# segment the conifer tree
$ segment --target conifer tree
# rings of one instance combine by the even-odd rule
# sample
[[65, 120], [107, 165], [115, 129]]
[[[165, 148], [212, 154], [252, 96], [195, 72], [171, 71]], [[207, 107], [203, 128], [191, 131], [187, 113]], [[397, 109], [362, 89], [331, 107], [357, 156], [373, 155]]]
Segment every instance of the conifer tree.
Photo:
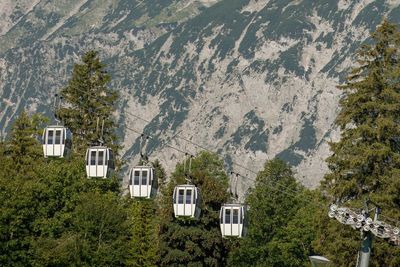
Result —
[[11, 138], [2, 144], [0, 171], [0, 223], [0, 265], [5, 266], [14, 265], [28, 265], [29, 259], [29, 249], [33, 233], [34, 219], [37, 213], [37, 203], [34, 199], [35, 188], [38, 188], [36, 177], [37, 173], [37, 169], [41, 167], [43, 163], [42, 159], [43, 157], [41, 147], [37, 139], [39, 132], [39, 126], [45, 119], [39, 115], [29, 116], [24, 110], [13, 124], [10, 135]]
[[83, 192], [77, 196], [76, 206], [71, 213], [60, 214], [60, 216], [69, 216], [67, 229], [63, 229], [62, 233], [56, 233], [57, 239], [50, 236], [41, 236], [35, 240], [32, 250], [33, 258], [33, 263], [38, 266], [123, 266], [128, 256], [127, 252], [129, 248], [128, 235], [127, 212], [122, 204], [122, 200], [116, 194], [109, 192], [104, 193], [97, 191]]
[[[29, 117], [24, 111], [13, 125], [9, 140], [1, 144], [0, 151], [0, 229], [0, 266], [24, 266], [109, 265], [122, 265], [126, 260], [127, 243], [121, 240], [129, 241], [129, 232], [123, 226], [128, 223], [125, 209], [118, 197], [119, 185], [116, 180], [87, 180], [81, 156], [60, 160], [48, 158], [44, 159], [42, 149], [37, 139], [38, 134], [43, 132], [38, 127], [44, 121], [43, 117], [36, 115]], [[93, 218], [91, 227], [103, 220], [107, 226], [101, 230], [97, 228], [83, 229], [86, 218]], [[81, 254], [74, 252], [77, 244], [82, 245], [87, 244]], [[89, 246], [89, 240], [96, 240], [101, 247]]]
[[248, 212], [248, 235], [241, 240], [239, 246], [230, 253], [229, 266], [309, 266], [308, 256], [312, 249], [310, 244], [314, 237], [313, 232], [313, 223], [305, 216], [312, 208], [312, 200], [308, 206], [304, 200], [305, 196], [305, 189], [297, 183], [290, 167], [280, 160], [275, 159], [266, 162], [264, 169], [257, 176], [254, 188], [250, 190], [249, 194], [246, 201], [250, 208]]
[[127, 266], [156, 266], [156, 262], [158, 249], [157, 242], [158, 242], [157, 231], [156, 208], [156, 204], [153, 199], [133, 199], [131, 205], [130, 203], [129, 216], [130, 226], [132, 238], [128, 251], [129, 257], [127, 261]]
[[[140, 199], [136, 198], [129, 201], [129, 220], [130, 224], [131, 238], [128, 252], [129, 256], [127, 262], [127, 266], [156, 266], [159, 252], [158, 228], [161, 222], [158, 213], [158, 201], [162, 197], [158, 195], [155, 199]], [[157, 160], [152, 163], [151, 162], [157, 182], [155, 183], [159, 185], [159, 195], [164, 191], [164, 185], [166, 178], [166, 173], [160, 162]]]
[[228, 179], [221, 160], [216, 155], [205, 152], [201, 152], [193, 159], [191, 171], [192, 182], [201, 189], [202, 199], [202, 209], [200, 219], [190, 219], [174, 218], [173, 211], [173, 207], [171, 203], [174, 187], [178, 184], [186, 184], [184, 167], [183, 163], [178, 164], [165, 191], [160, 204], [160, 230], [159, 234], [160, 242], [160, 251], [158, 261], [158, 266], [222, 266], [226, 262], [227, 246], [222, 239], [219, 227], [219, 212], [221, 204], [227, 201], [228, 197], [227, 188]]
[[[329, 168], [331, 172], [325, 176], [322, 186], [332, 201], [342, 203], [346, 205], [361, 208], [364, 201], [367, 197], [382, 206], [384, 213], [400, 221], [400, 185], [398, 175], [400, 171], [400, 82], [400, 34], [396, 25], [384, 21], [372, 35], [373, 44], [363, 45], [357, 54], [357, 66], [351, 72], [345, 85], [341, 87], [346, 93], [340, 103], [341, 109], [336, 121], [342, 132], [341, 141], [330, 144], [332, 155], [327, 160]], [[360, 244], [360, 234], [334, 221], [328, 221], [326, 211], [319, 220], [328, 224], [320, 228], [320, 238], [317, 243], [317, 247], [327, 256], [332, 258], [337, 265], [349, 265], [349, 256], [355, 262]], [[372, 252], [371, 263], [377, 266], [394, 266], [400, 264], [400, 248], [391, 246], [384, 240], [375, 238]], [[338, 248], [341, 248], [342, 253], [338, 253]]]
[[[101, 62], [97, 51], [88, 51], [82, 58], [82, 63], [74, 65], [72, 76], [67, 86], [60, 91], [63, 97], [66, 105], [58, 110], [57, 114], [63, 122], [73, 133], [73, 144], [76, 151], [83, 154], [87, 146], [101, 138], [107, 146], [111, 147], [116, 154], [119, 148], [116, 144], [117, 138], [115, 133], [116, 123], [113, 114], [118, 96], [117, 92], [108, 87], [111, 77], [105, 70], [105, 64]], [[104, 123], [103, 135], [101, 137], [101, 130], [103, 119]]]
[[40, 134], [39, 126], [45, 121], [45, 118], [39, 115], [35, 115], [30, 118], [24, 110], [21, 113], [14, 123], [12, 127], [11, 133], [11, 137], [8, 148], [6, 153], [11, 157], [15, 168], [19, 170], [30, 170], [33, 164], [38, 164], [34, 162], [43, 157], [43, 153], [40, 146], [38, 141], [38, 137]]

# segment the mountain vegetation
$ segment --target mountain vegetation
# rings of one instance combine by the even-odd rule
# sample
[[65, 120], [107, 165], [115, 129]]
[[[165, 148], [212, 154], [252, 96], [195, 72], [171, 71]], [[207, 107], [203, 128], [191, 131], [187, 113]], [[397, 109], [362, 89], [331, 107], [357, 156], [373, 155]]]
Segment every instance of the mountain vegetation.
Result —
[[[180, 137], [193, 137], [193, 141], [213, 151], [220, 151], [227, 163], [241, 161], [248, 167], [258, 170], [262, 169], [265, 159], [278, 157], [295, 167], [295, 177], [308, 187], [316, 188], [327, 169], [324, 159], [329, 155], [328, 140], [337, 138], [339, 134], [333, 122], [339, 110], [337, 105], [342, 92], [335, 87], [343, 81], [354, 57], [355, 50], [363, 43], [372, 42], [368, 32], [374, 31], [384, 16], [396, 23], [400, 23], [400, 2], [391, 0], [372, 1], [368, 0], [311, 1], [307, 0], [149, 0], [72, 0], [68, 1], [26, 0], [2, 0], [0, 7], [0, 134], [6, 136], [17, 116], [25, 109], [31, 114], [39, 112], [49, 117], [52, 113], [53, 94], [69, 85], [78, 57], [94, 48], [107, 65], [107, 72], [112, 78], [107, 85], [120, 95], [115, 115], [124, 156], [131, 165], [138, 160], [140, 136], [129, 133], [127, 126], [154, 136], [149, 145], [170, 173], [184, 155], [163, 144], [170, 142], [183, 142]], [[238, 189], [242, 195], [252, 182], [244, 181]], [[94, 128], [98, 122], [88, 121]]]
[[[229, 196], [227, 192], [228, 184], [228, 179], [222, 160], [215, 155], [205, 152], [201, 152], [196, 157], [188, 159], [181, 164], [178, 164], [162, 196], [160, 214], [161, 218], [159, 235], [160, 241], [160, 256], [158, 264], [161, 266], [218, 266], [225, 265], [227, 254], [227, 246], [221, 236], [219, 228], [219, 211], [221, 204], [227, 201]], [[201, 215], [198, 220], [174, 218], [171, 202], [173, 194], [174, 186], [181, 184], [186, 184], [187, 180], [201, 189]]]
[[[357, 207], [362, 207], [364, 200], [369, 199], [380, 205], [384, 213], [398, 220], [400, 216], [400, 185], [398, 176], [400, 169], [400, 148], [399, 143], [400, 129], [399, 125], [400, 111], [400, 33], [397, 25], [384, 21], [378, 29], [372, 34], [373, 44], [362, 46], [358, 52], [358, 60], [357, 65], [350, 74], [345, 85], [340, 87], [344, 90], [345, 95], [341, 101], [341, 111], [338, 116], [336, 122], [343, 132], [340, 142], [331, 143], [331, 149], [333, 153], [327, 160], [331, 172], [326, 175], [321, 187], [331, 199], [331, 201]], [[322, 251], [334, 258], [337, 264], [346, 265], [351, 257], [355, 261], [355, 254], [350, 255], [346, 253], [355, 250], [360, 246], [356, 241], [359, 235], [357, 232], [328, 223], [330, 227], [322, 230], [324, 237], [320, 244]], [[400, 264], [399, 248], [388, 246], [387, 242], [377, 239], [373, 247], [373, 264], [377, 266], [396, 266]]]
[[[294, 179], [294, 171], [283, 160], [275, 159], [267, 161], [255, 180], [244, 201], [249, 208], [246, 217], [247, 235], [242, 238], [222, 238], [219, 228], [219, 211], [222, 204], [232, 201], [228, 192], [229, 178], [222, 159], [213, 153], [202, 151], [178, 163], [169, 179], [159, 160], [150, 163], [157, 176], [158, 196], [150, 199], [133, 199], [125, 195], [118, 172], [108, 179], [88, 179], [85, 173], [85, 160], [83, 156], [86, 147], [101, 137], [107, 145], [118, 151], [120, 145], [115, 131], [116, 125], [112, 113], [118, 100], [118, 94], [107, 86], [111, 79], [95, 51], [88, 51], [76, 65], [70, 83], [61, 91], [66, 103], [57, 111], [57, 116], [72, 130], [75, 149], [67, 158], [43, 158], [39, 141], [42, 128], [50, 121], [39, 114], [30, 115], [23, 111], [14, 124], [8, 139], [0, 143], [0, 266], [309, 266], [308, 256], [317, 254], [327, 256], [336, 266], [354, 266], [361, 240], [358, 232], [327, 217], [328, 204], [333, 202], [356, 208], [361, 208], [366, 197], [381, 205], [383, 214], [400, 221], [400, 183], [398, 177], [400, 166], [398, 139], [399, 134], [398, 118], [400, 114], [399, 76], [400, 34], [396, 25], [384, 21], [372, 36], [374, 42], [361, 48], [358, 53], [358, 61], [343, 88], [344, 93], [341, 103], [342, 108], [336, 122], [342, 131], [342, 140], [331, 143], [332, 156], [327, 159], [330, 169], [319, 189], [309, 190]], [[201, 214], [199, 218], [175, 218], [173, 211], [172, 200], [175, 186], [189, 183], [197, 186], [201, 193]], [[381, 239], [375, 238], [371, 258], [371, 266], [400, 266], [400, 247]], [[98, 132], [97, 117], [104, 119], [103, 137]]]
[[61, 90], [61, 95], [66, 105], [59, 108], [56, 113], [63, 123], [67, 127], [74, 133], [73, 145], [75, 152], [83, 153], [88, 145], [101, 141], [105, 145], [110, 146], [116, 154], [118, 151], [117, 142], [117, 138], [114, 130], [116, 126], [115, 120], [112, 118], [112, 114], [115, 110], [115, 104], [118, 98], [118, 93], [108, 87], [111, 77], [105, 69], [105, 64], [101, 62], [96, 51], [88, 51], [82, 58], [82, 64], [76, 64], [73, 69], [72, 76], [66, 87]]
[[263, 170], [259, 172], [255, 182], [254, 189], [250, 190], [249, 194], [246, 201], [250, 209], [248, 213], [248, 221], [249, 227], [247, 237], [240, 241], [240, 245], [232, 251], [230, 261], [231, 266], [309, 266], [308, 256], [314, 254], [311, 243], [315, 238], [315, 234], [312, 211], [318, 208], [315, 201], [308, 190], [298, 184], [290, 167], [281, 160], [275, 159], [266, 163]]

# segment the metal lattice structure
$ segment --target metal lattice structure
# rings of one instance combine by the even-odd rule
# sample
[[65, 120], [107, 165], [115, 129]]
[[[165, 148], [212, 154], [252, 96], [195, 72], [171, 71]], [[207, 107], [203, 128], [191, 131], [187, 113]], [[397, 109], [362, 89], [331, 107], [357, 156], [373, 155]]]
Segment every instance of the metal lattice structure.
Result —
[[395, 245], [400, 246], [400, 228], [391, 225], [383, 221], [378, 220], [374, 220], [367, 216], [366, 210], [356, 211], [346, 207], [339, 207], [333, 203], [329, 208], [328, 217], [337, 219], [340, 223], [351, 226], [354, 229], [358, 229], [365, 232], [370, 232], [377, 237], [380, 238], [386, 239], [390, 242]]

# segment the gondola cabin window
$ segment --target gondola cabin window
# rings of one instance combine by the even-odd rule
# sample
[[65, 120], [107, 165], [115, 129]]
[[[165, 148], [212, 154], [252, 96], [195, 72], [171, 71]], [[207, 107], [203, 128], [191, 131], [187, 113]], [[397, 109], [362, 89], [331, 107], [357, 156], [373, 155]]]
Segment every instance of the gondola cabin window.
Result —
[[143, 170], [142, 173], [142, 185], [146, 185], [151, 181], [147, 181], [148, 179], [148, 174], [146, 170]]
[[103, 165], [104, 163], [104, 151], [98, 151], [98, 165]]
[[53, 130], [49, 130], [48, 133], [47, 138], [48, 136], [47, 143], [48, 145], [52, 145], [53, 143], [53, 138], [54, 132]]
[[232, 219], [233, 217], [232, 223], [234, 224], [238, 224], [239, 214], [239, 210], [240, 209], [236, 208], [234, 209], [233, 210], [233, 215]]
[[179, 204], [183, 204], [184, 202], [184, 189], [180, 189], [179, 191], [178, 198], [178, 202]]
[[56, 130], [55, 133], [55, 144], [61, 144], [61, 132], [62, 134], [61, 130]]
[[140, 183], [140, 170], [139, 172], [138, 170], [134, 172], [134, 185], [139, 185]]
[[96, 151], [94, 150], [95, 151], [91, 151], [91, 156], [90, 165], [96, 165]]
[[186, 192], [186, 204], [188, 204], [192, 203], [192, 191], [191, 189], [187, 189]]
[[230, 223], [231, 219], [230, 221], [231, 217], [231, 213], [230, 215], [231, 210], [230, 209], [226, 209], [228, 210], [225, 210], [225, 222], [226, 224], [230, 224], [231, 222]]

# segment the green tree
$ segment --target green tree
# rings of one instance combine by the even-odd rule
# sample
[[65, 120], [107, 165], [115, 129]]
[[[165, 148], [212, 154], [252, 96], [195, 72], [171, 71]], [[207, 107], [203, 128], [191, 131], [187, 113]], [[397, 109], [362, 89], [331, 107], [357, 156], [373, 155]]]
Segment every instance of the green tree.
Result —
[[186, 184], [184, 167], [183, 163], [178, 164], [165, 191], [160, 204], [160, 230], [159, 234], [160, 242], [160, 249], [158, 265], [163, 266], [221, 266], [226, 262], [227, 246], [222, 239], [219, 227], [219, 211], [221, 204], [227, 201], [228, 197], [227, 189], [228, 183], [228, 179], [223, 167], [223, 163], [216, 155], [205, 152], [201, 152], [192, 161], [191, 173], [192, 181], [195, 185], [201, 189], [202, 199], [202, 209], [200, 218], [198, 220], [190, 219], [175, 219], [173, 213], [173, 207], [171, 201], [174, 187], [179, 184]]
[[257, 176], [254, 188], [250, 190], [249, 194], [246, 201], [250, 208], [247, 217], [249, 226], [248, 235], [240, 241], [240, 246], [231, 252], [229, 263], [232, 266], [309, 266], [308, 256], [312, 251], [310, 244], [315, 237], [313, 233], [314, 223], [312, 213], [316, 208], [311, 196], [302, 186], [297, 183], [289, 166], [280, 160], [275, 159], [265, 163], [264, 169]]
[[127, 252], [129, 253], [129, 257], [127, 261], [127, 266], [156, 266], [158, 248], [157, 244], [158, 242], [158, 222], [156, 216], [157, 207], [155, 201], [152, 199], [133, 199], [131, 202], [129, 212], [131, 235], [131, 239], [129, 249]]
[[[399, 124], [400, 112], [400, 34], [396, 25], [384, 21], [372, 35], [373, 44], [363, 45], [357, 54], [358, 60], [358, 66], [354, 68], [349, 76], [345, 85], [341, 87], [346, 94], [340, 102], [341, 110], [337, 118], [336, 123], [342, 131], [342, 136], [339, 142], [330, 144], [333, 154], [327, 160], [331, 172], [325, 176], [321, 187], [333, 201], [343, 203], [347, 206], [362, 207], [362, 201], [367, 197], [382, 206], [383, 213], [400, 220], [400, 185], [398, 177], [400, 166], [400, 128]], [[360, 234], [355, 231], [334, 221], [328, 223], [326, 228], [321, 226], [320, 237], [317, 243], [318, 248], [327, 256], [332, 258], [336, 264], [341, 266], [354, 265], [360, 243]], [[400, 262], [400, 248], [389, 245], [385, 240], [375, 239], [373, 247], [371, 261], [373, 266], [398, 266]], [[326, 211], [320, 219], [322, 223], [327, 220]]]
[[11, 265], [20, 266], [24, 266], [28, 264], [29, 260], [29, 249], [34, 228], [34, 219], [38, 211], [34, 201], [35, 195], [35, 190], [38, 186], [36, 182], [37, 168], [43, 164], [41, 147], [37, 139], [39, 132], [38, 127], [44, 119], [38, 115], [30, 117], [24, 110], [14, 123], [11, 130], [10, 139], [1, 143], [0, 168], [0, 187], [1, 191], [0, 198], [0, 265], [5, 266]]
[[[44, 159], [41, 146], [35, 137], [42, 131], [37, 126], [44, 120], [39, 116], [28, 117], [26, 113], [22, 113], [15, 123], [10, 134], [11, 138], [0, 145], [0, 204], [0, 260], [0, 266], [12, 266], [97, 265], [119, 265], [124, 262], [127, 249], [125, 242], [117, 242], [117, 240], [129, 239], [129, 232], [117, 230], [127, 223], [125, 208], [120, 202], [118, 195], [120, 186], [116, 179], [99, 180], [86, 178], [84, 164], [82, 157], [73, 157], [69, 159]], [[84, 232], [81, 222], [87, 222], [87, 218], [91, 218], [98, 223], [103, 219], [106, 225], [99, 242], [98, 232], [90, 230]], [[72, 251], [75, 243], [80, 245], [87, 244], [83, 252], [88, 253], [88, 258]], [[100, 210], [119, 220], [119, 224], [114, 229], [115, 224], [109, 223], [108, 218], [100, 218]], [[100, 246], [88, 245], [90, 240], [95, 240]], [[93, 202], [91, 207], [84, 206], [85, 200]], [[99, 205], [102, 201], [109, 204]], [[90, 193], [96, 197], [89, 198]], [[85, 208], [87, 212], [83, 218]], [[121, 209], [125, 212], [123, 217]]]
[[[158, 213], [158, 204], [159, 200], [162, 196], [158, 195], [155, 199], [135, 199], [129, 200], [129, 217], [131, 233], [130, 247], [128, 252], [129, 256], [127, 263], [128, 266], [156, 266], [159, 252], [159, 241], [158, 236], [159, 226], [161, 222]], [[163, 192], [166, 179], [166, 173], [160, 162], [157, 160], [151, 164], [154, 169], [155, 175], [160, 192]]]
[[[64, 123], [74, 134], [73, 143], [75, 152], [83, 154], [88, 145], [102, 138], [105, 145], [111, 147], [116, 154], [120, 146], [116, 145], [117, 137], [114, 131], [116, 127], [115, 119], [113, 119], [113, 113], [115, 110], [115, 105], [118, 99], [118, 93], [107, 87], [112, 77], [105, 71], [105, 65], [100, 60], [96, 51], [88, 51], [82, 58], [82, 63], [74, 65], [72, 76], [67, 86], [60, 91], [67, 105], [59, 109], [57, 113]], [[104, 124], [103, 135], [100, 134], [103, 120]]]
[[37, 161], [43, 157], [43, 153], [40, 146], [38, 141], [38, 137], [41, 133], [40, 128], [41, 124], [47, 120], [39, 115], [34, 115], [31, 117], [23, 110], [12, 126], [11, 134], [11, 138], [6, 146], [6, 154], [12, 158], [12, 161], [16, 170], [23, 171], [21, 170], [27, 171], [31, 170], [34, 164], [37, 164]]
[[56, 238], [42, 236], [35, 240], [33, 251], [36, 258], [34, 262], [37, 266], [109, 266], [122, 266], [126, 261], [129, 241], [128, 228], [127, 212], [120, 197], [111, 192], [104, 193], [97, 191], [91, 191], [79, 194], [75, 209], [68, 215], [70, 226]]

